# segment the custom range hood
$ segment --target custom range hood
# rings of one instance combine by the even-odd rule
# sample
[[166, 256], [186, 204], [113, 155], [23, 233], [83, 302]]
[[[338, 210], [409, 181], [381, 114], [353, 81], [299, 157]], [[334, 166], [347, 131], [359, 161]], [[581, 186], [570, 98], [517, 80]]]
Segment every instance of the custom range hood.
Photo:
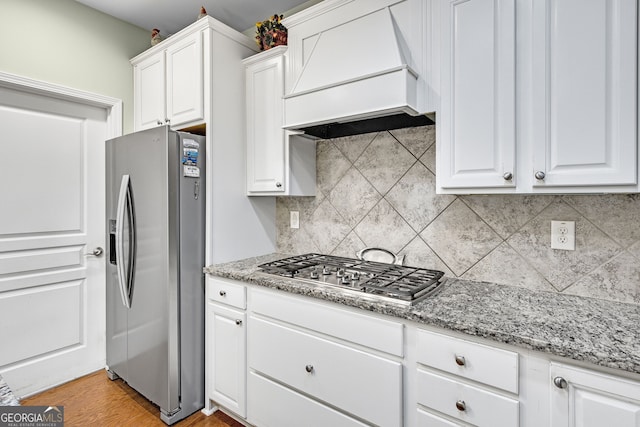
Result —
[[330, 138], [434, 123], [425, 114], [435, 110], [434, 76], [429, 73], [434, 44], [429, 32], [433, 27], [426, 22], [434, 10], [430, 0], [381, 1], [361, 0], [325, 0], [317, 5], [283, 21], [289, 30], [287, 89], [284, 98], [284, 129], [302, 131], [306, 134], [321, 138]]

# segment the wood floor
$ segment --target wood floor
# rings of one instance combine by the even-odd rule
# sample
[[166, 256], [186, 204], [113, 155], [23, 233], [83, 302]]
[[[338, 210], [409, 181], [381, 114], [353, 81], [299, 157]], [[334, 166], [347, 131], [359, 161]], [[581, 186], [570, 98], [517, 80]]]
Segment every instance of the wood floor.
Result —
[[[64, 415], [65, 427], [80, 426], [84, 427], [89, 426], [103, 427], [114, 426], [141, 426], [166, 426], [159, 418], [159, 409], [137, 393], [121, 380], [110, 381], [103, 369], [94, 373], [33, 396], [21, 400], [22, 405], [64, 406]], [[238, 422], [219, 411], [208, 417], [199, 412], [173, 425], [180, 427], [202, 426], [207, 427], [243, 427]]]

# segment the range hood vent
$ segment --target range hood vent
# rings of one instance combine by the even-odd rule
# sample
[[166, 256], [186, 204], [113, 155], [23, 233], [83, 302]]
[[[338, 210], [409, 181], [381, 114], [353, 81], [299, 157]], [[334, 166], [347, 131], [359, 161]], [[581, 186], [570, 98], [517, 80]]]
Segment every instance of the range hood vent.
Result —
[[393, 115], [342, 123], [337, 122], [306, 127], [300, 129], [304, 134], [321, 139], [329, 139], [362, 134], [410, 127], [414, 127], [434, 124], [434, 121], [425, 115], [413, 116], [402, 113]]
[[[290, 70], [295, 77], [288, 94], [284, 96], [284, 129], [304, 130], [307, 134], [322, 138], [329, 138], [434, 123], [423, 115], [433, 110], [426, 107], [426, 89], [425, 78], [419, 74], [425, 67], [425, 42], [415, 37], [417, 21], [421, 18], [415, 16], [415, 6], [409, 7], [410, 1], [404, 1], [352, 18], [344, 18], [344, 22], [338, 24], [319, 22], [300, 29], [300, 34], [296, 34], [297, 26], [289, 29], [290, 40], [302, 46], [289, 46]], [[307, 27], [322, 28], [325, 24], [327, 29], [309, 32]]]

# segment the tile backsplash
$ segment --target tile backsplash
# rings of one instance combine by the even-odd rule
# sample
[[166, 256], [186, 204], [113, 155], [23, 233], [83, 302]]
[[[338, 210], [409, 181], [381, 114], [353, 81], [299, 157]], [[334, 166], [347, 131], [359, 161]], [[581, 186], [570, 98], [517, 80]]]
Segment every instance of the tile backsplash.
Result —
[[[435, 191], [435, 126], [425, 126], [321, 141], [317, 142], [317, 195], [313, 197], [279, 197], [277, 201], [278, 251], [286, 253], [318, 252], [353, 257], [358, 250], [367, 247], [381, 247], [405, 255], [405, 264], [445, 271], [446, 276], [494, 282], [541, 290], [640, 304], [640, 195], [469, 195], [463, 196], [437, 195]], [[576, 221], [576, 251], [551, 250], [550, 245], [550, 220]], [[300, 229], [289, 229], [289, 213], [292, 209], [300, 212]]]

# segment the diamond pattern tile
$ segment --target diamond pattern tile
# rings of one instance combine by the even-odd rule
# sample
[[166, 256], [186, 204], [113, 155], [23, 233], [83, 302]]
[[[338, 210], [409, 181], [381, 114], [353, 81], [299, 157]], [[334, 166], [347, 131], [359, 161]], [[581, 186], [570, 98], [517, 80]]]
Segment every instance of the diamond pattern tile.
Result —
[[417, 158], [418, 158], [424, 154], [428, 148], [435, 144], [435, 126], [422, 126], [420, 127], [415, 127], [403, 129], [392, 130], [388, 132], [394, 137], [408, 150]]
[[331, 140], [335, 145], [352, 163], [356, 161], [363, 152], [378, 134], [377, 132], [364, 134], [333, 139]]
[[328, 199], [346, 221], [350, 227], [354, 228], [382, 197], [375, 189], [356, 168], [351, 168], [347, 172], [328, 195]]
[[385, 197], [398, 212], [409, 224], [416, 232], [420, 232], [444, 210], [448, 206], [457, 198], [451, 195], [437, 195], [435, 192], [435, 177], [421, 162], [416, 162], [389, 192]]
[[[320, 252], [352, 257], [365, 246], [379, 246], [404, 254], [406, 264], [443, 271], [450, 277], [461, 275], [466, 278], [508, 284], [532, 289], [555, 291], [640, 304], [640, 195], [607, 195], [525, 196], [521, 195], [457, 196], [435, 194], [435, 125], [319, 141], [317, 145], [317, 197], [278, 197], [276, 205], [278, 250], [287, 253]], [[576, 252], [550, 250], [550, 223], [552, 219], [577, 220]], [[289, 224], [289, 210], [300, 211], [301, 230], [290, 230]]]
[[637, 284], [640, 283], [640, 265], [637, 259], [627, 252], [621, 254], [582, 278], [573, 285], [566, 289], [565, 293], [597, 298], [601, 299], [619, 301], [631, 303], [640, 304], [640, 289]]
[[479, 217], [460, 200], [456, 200], [420, 234], [423, 239], [451, 269], [456, 275], [460, 276], [502, 242], [501, 238]]
[[552, 285], [507, 244], [503, 243], [491, 252], [465, 273], [462, 278], [481, 281], [486, 281], [543, 291], [555, 291]]
[[[621, 251], [621, 247], [576, 211], [561, 200], [556, 200], [535, 218], [510, 237], [507, 242], [522, 256], [558, 290], [562, 291], [582, 277], [609, 260]], [[576, 221], [576, 251], [569, 251], [551, 249], [550, 226], [552, 220], [559, 220]]]
[[503, 238], [507, 238], [539, 213], [553, 201], [556, 196], [537, 195], [533, 196], [511, 195], [507, 197], [500, 195], [474, 195], [470, 196], [463, 196], [462, 199], [471, 209], [487, 222], [487, 224]]
[[[640, 195], [636, 194], [617, 194], [615, 195], [602, 195], [597, 197], [591, 196], [565, 196], [565, 200], [584, 216], [591, 221], [597, 223], [598, 227], [623, 246], [627, 247], [640, 240]], [[603, 212], [615, 212], [615, 214], [606, 215], [602, 215]]]
[[316, 160], [316, 173], [317, 187], [323, 195], [327, 195], [352, 165], [350, 161], [336, 147], [331, 141], [318, 141], [316, 148], [317, 153]]
[[407, 223], [393, 208], [386, 200], [382, 199], [356, 227], [355, 232], [368, 247], [376, 247], [383, 248], [398, 253], [408, 242], [414, 238], [415, 233]]
[[394, 138], [387, 132], [381, 132], [375, 138], [358, 159], [354, 165], [373, 186], [383, 195], [395, 184], [416, 161], [415, 157]]
[[305, 223], [301, 223], [301, 227], [309, 236], [313, 236], [315, 243], [322, 253], [331, 253], [336, 247], [346, 236], [351, 230], [345, 221], [331, 204], [325, 199], [313, 213], [309, 221]]

